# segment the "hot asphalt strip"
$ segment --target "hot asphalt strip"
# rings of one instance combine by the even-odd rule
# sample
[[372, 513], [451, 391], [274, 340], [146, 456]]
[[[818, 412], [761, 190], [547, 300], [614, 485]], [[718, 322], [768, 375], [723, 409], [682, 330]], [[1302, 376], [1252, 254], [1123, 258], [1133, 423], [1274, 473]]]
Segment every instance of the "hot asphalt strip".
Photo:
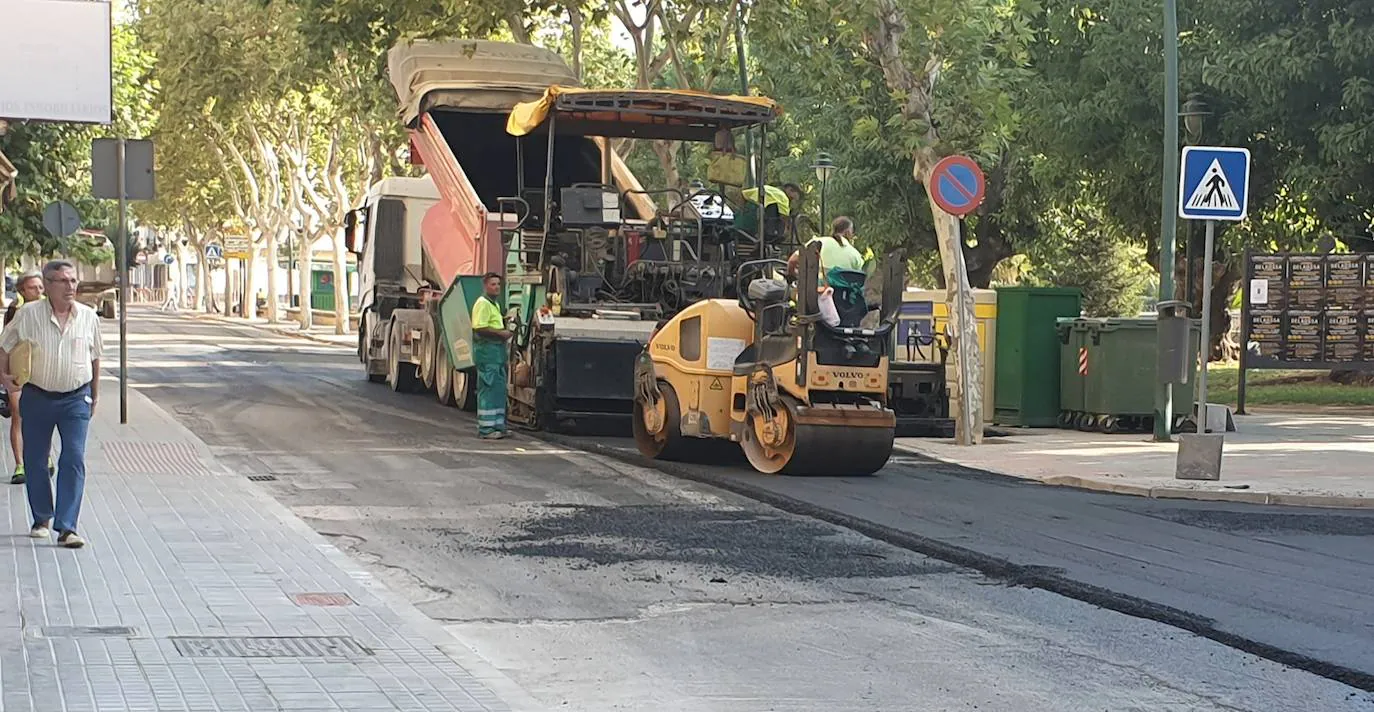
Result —
[[[1236, 632], [1214, 618], [1088, 582], [1060, 567], [1021, 564], [1003, 552], [986, 551], [976, 540], [966, 545], [951, 542], [951, 537], [920, 533], [917, 514], [901, 526], [892, 526], [856, 513], [844, 497], [823, 498], [787, 492], [786, 481], [790, 479], [817, 480], [763, 475], [752, 472], [739, 456], [720, 443], [711, 443], [704, 458], [709, 464], [653, 460], [639, 455], [631, 439], [546, 432], [524, 432], [529, 436], [565, 447], [576, 448], [737, 493], [785, 511], [842, 526], [878, 540], [975, 570], [1009, 585], [1038, 588], [1124, 614], [1167, 624], [1237, 649], [1367, 691], [1374, 691], [1374, 672]], [[1132, 495], [1082, 492], [947, 463], [911, 453], [897, 451], [887, 469], [877, 476], [891, 475], [894, 469], [936, 470], [942, 475], [975, 481], [1057, 490], [1068, 496], [1086, 496], [1140, 500]], [[837, 484], [872, 478], [820, 478]], [[1305, 508], [1307, 515], [1319, 511]]]

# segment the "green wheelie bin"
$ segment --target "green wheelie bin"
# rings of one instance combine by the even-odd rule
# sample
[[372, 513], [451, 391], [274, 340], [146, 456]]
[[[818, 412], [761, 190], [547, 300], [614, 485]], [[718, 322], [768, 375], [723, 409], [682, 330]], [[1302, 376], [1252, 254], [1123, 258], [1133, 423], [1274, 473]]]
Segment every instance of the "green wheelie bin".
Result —
[[[1082, 418], [1076, 423], [1080, 428], [1112, 433], [1127, 431], [1148, 431], [1153, 428], [1154, 394], [1157, 383], [1157, 335], [1156, 318], [1112, 318], [1093, 320], [1087, 327], [1088, 373], [1085, 379], [1084, 410], [1091, 418]], [[1196, 374], [1186, 384], [1174, 384], [1173, 401], [1177, 403], [1191, 403]], [[1194, 320], [1190, 329], [1190, 363], [1196, 363], [1200, 334], [1200, 324]]]
[[1060, 345], [1059, 371], [1060, 375], [1060, 410], [1058, 424], [1061, 428], [1072, 428], [1084, 411], [1085, 401], [1085, 378], [1080, 372], [1080, 352], [1085, 346], [1089, 320], [1082, 318], [1058, 318], [1056, 322], [1056, 330]]

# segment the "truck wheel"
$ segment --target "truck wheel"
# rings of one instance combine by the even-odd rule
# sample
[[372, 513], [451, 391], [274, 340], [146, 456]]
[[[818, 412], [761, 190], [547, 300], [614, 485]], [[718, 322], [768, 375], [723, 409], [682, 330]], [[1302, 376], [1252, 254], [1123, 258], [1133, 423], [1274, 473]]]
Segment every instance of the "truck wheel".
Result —
[[370, 371], [369, 346], [371, 337], [364, 321], [359, 330], [359, 342], [358, 353], [360, 361], [364, 367], [364, 370], [368, 381], [374, 383], [384, 383], [387, 378], [387, 374], [383, 373], [373, 373]]
[[476, 387], [477, 378], [475, 372], [471, 369], [453, 371], [452, 382], [453, 401], [456, 406], [467, 412], [475, 412], [477, 408]]
[[[420, 343], [421, 355], [421, 363], [418, 368], [417, 372], [420, 380], [426, 389], [437, 388], [441, 359], [437, 351], [439, 347], [435, 339], [431, 338], [431, 332], [427, 328], [424, 333], [424, 341]], [[440, 396], [441, 402], [444, 397]]]
[[402, 363], [399, 358], [401, 335], [401, 326], [398, 322], [392, 326], [387, 352], [388, 356], [388, 370], [387, 381], [394, 392], [412, 393], [419, 390], [419, 384], [416, 366], [410, 363]]
[[447, 406], [454, 406], [453, 389], [453, 376], [454, 372], [448, 361], [447, 357], [435, 355], [434, 372], [435, 393], [440, 404]]

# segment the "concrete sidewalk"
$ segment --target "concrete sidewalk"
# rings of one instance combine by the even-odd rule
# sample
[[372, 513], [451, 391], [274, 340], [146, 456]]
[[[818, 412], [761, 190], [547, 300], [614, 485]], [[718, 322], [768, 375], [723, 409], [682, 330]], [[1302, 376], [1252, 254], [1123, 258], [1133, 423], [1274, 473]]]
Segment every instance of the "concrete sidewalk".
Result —
[[87, 490], [79, 529], [89, 544], [79, 552], [60, 549], [51, 541], [28, 539], [29, 516], [22, 487], [5, 485], [1, 495], [10, 523], [0, 548], [0, 711], [119, 710], [404, 710], [482, 711], [539, 708], [531, 698], [429, 619], [405, 603], [245, 477], [224, 469], [201, 441], [138, 392], [130, 389], [129, 425], [119, 426], [117, 383], [110, 377], [89, 437]]
[[1344, 414], [1305, 415], [1294, 413], [1273, 413], [1236, 417], [1238, 432], [1227, 433], [1220, 482], [1198, 482], [1173, 479], [1178, 443], [1153, 443], [1148, 434], [1108, 435], [1056, 429], [1010, 429], [1011, 436], [987, 438], [980, 447], [962, 448], [947, 439], [900, 438], [898, 448], [961, 466], [1044, 483], [1140, 496], [1327, 507], [1372, 508], [1374, 499], [1374, 417]]
[[222, 315], [190, 311], [183, 311], [176, 314], [189, 318], [217, 321], [229, 325], [249, 327], [271, 333], [301, 338], [324, 344], [357, 347], [358, 337], [356, 333], [341, 335], [333, 333], [333, 327], [319, 327], [306, 331], [301, 330], [295, 322], [270, 323], [264, 319], [258, 318], [247, 320], [236, 317], [226, 317]]

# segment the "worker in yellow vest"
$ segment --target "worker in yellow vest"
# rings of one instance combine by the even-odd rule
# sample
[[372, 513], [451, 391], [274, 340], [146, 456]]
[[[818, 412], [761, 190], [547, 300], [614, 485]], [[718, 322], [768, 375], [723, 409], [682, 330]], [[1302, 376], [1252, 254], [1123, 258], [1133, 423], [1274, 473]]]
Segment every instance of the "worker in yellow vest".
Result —
[[[831, 236], [817, 236], [806, 243], [820, 242], [820, 251], [821, 285], [827, 284], [831, 275], [830, 269], [863, 271], [864, 267], [864, 257], [853, 244], [854, 226], [852, 219], [845, 216], [838, 216], [832, 223]], [[793, 252], [788, 261], [788, 275], [796, 275], [800, 252]]]

